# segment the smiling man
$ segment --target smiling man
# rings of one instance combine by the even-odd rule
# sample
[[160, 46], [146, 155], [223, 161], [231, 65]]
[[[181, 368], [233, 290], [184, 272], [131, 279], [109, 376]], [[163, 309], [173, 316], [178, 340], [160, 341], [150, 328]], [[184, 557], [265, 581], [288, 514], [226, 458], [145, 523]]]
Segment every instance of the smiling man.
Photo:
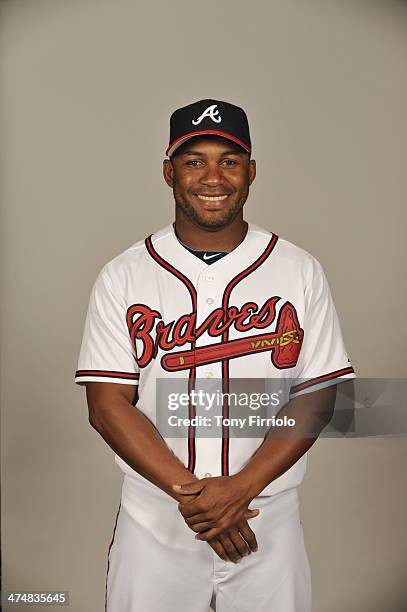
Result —
[[[116, 460], [124, 474], [121, 501], [108, 558], [106, 602], [107, 612], [207, 612], [210, 602], [218, 612], [311, 612], [310, 573], [299, 514], [297, 488], [305, 474], [306, 454], [332, 416], [337, 383], [355, 376], [342, 340], [339, 322], [322, 265], [310, 254], [272, 232], [244, 220], [243, 209], [256, 174], [246, 113], [239, 106], [207, 98], [174, 111], [170, 121], [170, 138], [162, 171], [175, 199], [175, 221], [134, 245], [104, 266], [92, 290], [75, 382], [86, 385], [90, 422], [116, 454]], [[289, 390], [278, 409], [271, 400], [263, 416], [278, 415], [277, 424], [261, 434], [249, 426], [272, 418], [251, 418], [250, 407], [244, 411], [232, 403], [231, 385], [238, 379], [249, 389], [253, 380], [276, 381]], [[180, 394], [187, 392], [187, 418], [165, 414], [157, 392], [157, 382], [175, 383]], [[213, 417], [211, 401], [203, 407], [193, 401], [201, 381], [218, 380], [221, 392], [220, 415]], [[172, 421], [186, 423], [185, 435], [175, 435], [169, 426]], [[210, 433], [201, 437], [195, 423], [203, 423]], [[237, 422], [246, 435], [237, 435], [232, 425]]]
[[[197, 136], [192, 140], [181, 145], [172, 155], [171, 160], [164, 160], [164, 175], [167, 182], [173, 189], [177, 209], [176, 216], [176, 226], [185, 225], [187, 229], [190, 224], [207, 232], [212, 231], [217, 233], [211, 237], [214, 244], [219, 241], [219, 231], [227, 228], [232, 224], [242, 226], [241, 219], [235, 219], [240, 215], [249, 192], [249, 187], [255, 178], [256, 170], [255, 160], [249, 160], [249, 153], [236, 144], [222, 137], [214, 135], [210, 136]], [[208, 164], [212, 165], [215, 160], [215, 170], [210, 176], [206, 176]]]

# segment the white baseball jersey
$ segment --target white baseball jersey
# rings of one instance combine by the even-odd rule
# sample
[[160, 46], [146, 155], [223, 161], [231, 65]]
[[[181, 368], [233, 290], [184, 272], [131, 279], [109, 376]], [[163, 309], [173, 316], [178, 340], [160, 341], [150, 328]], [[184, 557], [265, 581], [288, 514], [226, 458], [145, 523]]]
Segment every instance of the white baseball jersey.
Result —
[[[96, 381], [138, 385], [137, 407], [156, 425], [156, 380], [166, 378], [179, 378], [190, 391], [198, 379], [212, 378], [221, 380], [226, 393], [233, 378], [289, 379], [301, 381], [291, 386], [291, 397], [300, 392], [308, 392], [355, 376], [346, 352], [337, 315], [326, 277], [320, 263], [309, 253], [269, 231], [248, 222], [248, 231], [243, 241], [231, 252], [210, 266], [180, 245], [171, 224], [132, 246], [103, 267], [92, 290], [75, 381], [79, 383]], [[232, 437], [226, 425], [219, 437], [197, 437], [192, 426], [187, 437], [173, 438], [164, 433], [167, 444], [190, 471], [200, 477], [235, 474], [245, 465], [264, 439], [260, 437]], [[262, 495], [271, 495], [297, 486], [303, 478], [306, 462], [305, 454], [292, 468], [264, 489]], [[147, 482], [117, 455], [115, 460], [125, 473], [140, 481]], [[227, 399], [222, 407], [225, 418], [231, 416]]]

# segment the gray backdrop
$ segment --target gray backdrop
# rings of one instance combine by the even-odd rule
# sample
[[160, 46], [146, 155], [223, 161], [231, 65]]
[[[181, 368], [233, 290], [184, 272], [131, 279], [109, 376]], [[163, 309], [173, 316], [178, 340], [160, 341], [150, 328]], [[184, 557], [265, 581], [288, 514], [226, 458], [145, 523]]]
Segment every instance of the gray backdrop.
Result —
[[[69, 589], [72, 612], [97, 612], [103, 610], [106, 556], [119, 499], [121, 478], [109, 448], [88, 424], [84, 390], [75, 386], [73, 380], [90, 289], [102, 265], [131, 244], [173, 220], [173, 198], [161, 175], [170, 112], [179, 106], [206, 97], [230, 100], [248, 110], [258, 174], [246, 205], [246, 218], [311, 251], [324, 265], [342, 324], [346, 345], [359, 377], [405, 377], [406, 311], [405, 265], [407, 94], [406, 58], [407, 10], [403, 2], [309, 0], [172, 2], [27, 0], [7, 0], [0, 4], [1, 81], [3, 102], [1, 117], [2, 254], [3, 558], [4, 589]], [[307, 476], [301, 490], [302, 516], [312, 568], [315, 612], [400, 612], [405, 609], [407, 545], [406, 478], [407, 443], [405, 438], [320, 440], [311, 452]]]

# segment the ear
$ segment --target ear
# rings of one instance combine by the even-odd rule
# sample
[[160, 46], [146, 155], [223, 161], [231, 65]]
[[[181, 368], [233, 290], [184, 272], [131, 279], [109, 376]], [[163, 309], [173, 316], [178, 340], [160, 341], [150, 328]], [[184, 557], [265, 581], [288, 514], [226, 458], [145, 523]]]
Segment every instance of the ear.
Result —
[[256, 163], [254, 159], [251, 159], [249, 162], [249, 169], [248, 167], [249, 175], [249, 185], [251, 185], [254, 180], [256, 176]]
[[165, 180], [169, 187], [173, 188], [173, 178], [174, 170], [173, 163], [171, 159], [167, 159], [163, 160], [163, 175]]

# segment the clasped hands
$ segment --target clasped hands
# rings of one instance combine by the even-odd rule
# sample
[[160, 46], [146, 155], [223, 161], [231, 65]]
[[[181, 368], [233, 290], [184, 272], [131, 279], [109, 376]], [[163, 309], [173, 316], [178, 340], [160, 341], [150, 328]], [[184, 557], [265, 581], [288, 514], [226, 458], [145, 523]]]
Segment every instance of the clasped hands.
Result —
[[238, 563], [246, 555], [257, 551], [257, 543], [255, 535], [248, 523], [248, 519], [253, 518], [261, 512], [257, 509], [252, 510], [247, 507], [253, 498], [250, 494], [249, 487], [236, 476], [224, 476], [205, 478], [181, 485], [173, 485], [173, 489], [177, 494], [179, 501], [178, 508], [188, 526], [197, 534], [194, 538], [207, 542], [222, 560]]

